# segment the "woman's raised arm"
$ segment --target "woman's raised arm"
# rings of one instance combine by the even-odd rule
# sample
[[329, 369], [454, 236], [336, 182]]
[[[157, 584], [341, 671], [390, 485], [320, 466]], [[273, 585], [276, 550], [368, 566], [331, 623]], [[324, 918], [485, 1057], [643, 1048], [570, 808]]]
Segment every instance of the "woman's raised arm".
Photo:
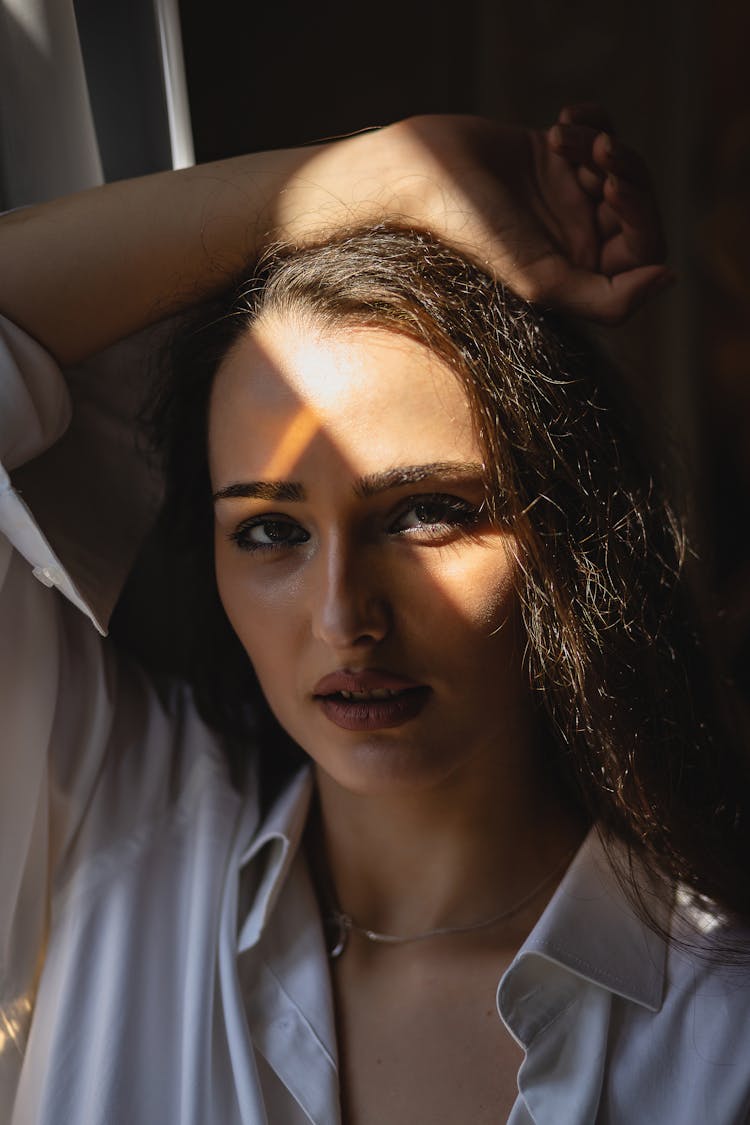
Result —
[[261, 153], [112, 184], [10, 214], [0, 221], [0, 310], [35, 337], [63, 364], [73, 363], [149, 323], [193, 304], [220, 288], [271, 239], [307, 240], [337, 227], [389, 220], [428, 230], [484, 264], [525, 297], [600, 320], [619, 320], [667, 279], [656, 207], [633, 156], [601, 130], [602, 118], [585, 109], [564, 111], [556, 127], [547, 133], [502, 126], [484, 119], [454, 116], [419, 117], [333, 143]]

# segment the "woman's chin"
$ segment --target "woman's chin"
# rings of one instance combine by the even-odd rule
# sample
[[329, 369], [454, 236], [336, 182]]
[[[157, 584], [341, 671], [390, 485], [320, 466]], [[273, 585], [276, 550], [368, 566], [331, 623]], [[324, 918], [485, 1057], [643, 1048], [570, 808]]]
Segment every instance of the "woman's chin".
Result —
[[417, 737], [401, 728], [352, 733], [349, 737], [347, 746], [342, 746], [339, 740], [330, 740], [324, 745], [308, 746], [306, 751], [314, 761], [318, 775], [324, 775], [342, 789], [361, 796], [403, 796], [425, 790], [443, 783], [464, 764], [469, 756], [467, 740]]

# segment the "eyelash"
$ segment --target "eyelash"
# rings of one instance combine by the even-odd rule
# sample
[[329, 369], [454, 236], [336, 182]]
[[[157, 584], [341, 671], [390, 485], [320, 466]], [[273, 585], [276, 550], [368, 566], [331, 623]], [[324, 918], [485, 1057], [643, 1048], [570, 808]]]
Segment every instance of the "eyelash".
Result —
[[444, 535], [443, 529], [446, 525], [451, 528], [473, 526], [479, 521], [480, 511], [475, 506], [454, 496], [441, 494], [432, 494], [409, 498], [400, 509], [400, 513], [394, 523], [416, 509], [433, 507], [440, 510], [443, 518], [432, 524], [424, 523], [419, 527], [402, 529], [398, 534], [407, 535], [411, 532], [429, 533], [437, 536]]
[[[454, 496], [443, 494], [425, 494], [406, 499], [389, 529], [389, 533], [406, 537], [417, 535], [438, 538], [446, 538], [446, 527], [450, 530], [474, 526], [479, 522], [481, 509]], [[246, 520], [227, 536], [239, 550], [250, 552], [273, 552], [292, 549], [308, 541], [309, 535], [296, 521], [283, 517], [275, 518], [267, 514]], [[265, 543], [254, 542], [247, 537], [252, 528], [279, 525], [302, 531], [305, 538]], [[434, 523], [422, 523], [412, 528], [394, 529], [394, 525], [414, 510], [431, 507], [439, 509], [440, 518]]]

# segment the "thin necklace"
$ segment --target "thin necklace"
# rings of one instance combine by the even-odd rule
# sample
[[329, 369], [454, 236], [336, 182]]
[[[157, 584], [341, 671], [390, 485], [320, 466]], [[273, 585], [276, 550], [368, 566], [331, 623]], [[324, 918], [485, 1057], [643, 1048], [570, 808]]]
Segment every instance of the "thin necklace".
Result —
[[438, 928], [412, 935], [397, 935], [382, 933], [359, 925], [347, 914], [335, 907], [324, 916], [324, 923], [329, 945], [328, 955], [332, 960], [340, 957], [344, 950], [350, 933], [356, 933], [370, 942], [390, 945], [415, 943], [438, 937], [467, 933], [487, 928], [516, 915], [550, 884], [567, 865], [579, 846], [577, 843], [550, 872], [524, 896], [509, 907], [497, 914], [472, 924]]

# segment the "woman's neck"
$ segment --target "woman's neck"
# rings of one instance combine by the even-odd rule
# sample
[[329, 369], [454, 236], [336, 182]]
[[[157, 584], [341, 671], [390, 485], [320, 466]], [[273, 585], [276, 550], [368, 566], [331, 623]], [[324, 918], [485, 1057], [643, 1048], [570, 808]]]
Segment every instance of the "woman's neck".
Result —
[[529, 746], [524, 753], [504, 755], [500, 746], [479, 747], [471, 768], [428, 788], [414, 791], [361, 794], [345, 790], [319, 769], [317, 775], [319, 806], [313, 834], [322, 897], [333, 900], [325, 905], [343, 910], [360, 926], [390, 934], [413, 935], [441, 927], [469, 925], [498, 914], [526, 896], [548, 874], [553, 874], [586, 831], [583, 820], [549, 783], [542, 753]]

